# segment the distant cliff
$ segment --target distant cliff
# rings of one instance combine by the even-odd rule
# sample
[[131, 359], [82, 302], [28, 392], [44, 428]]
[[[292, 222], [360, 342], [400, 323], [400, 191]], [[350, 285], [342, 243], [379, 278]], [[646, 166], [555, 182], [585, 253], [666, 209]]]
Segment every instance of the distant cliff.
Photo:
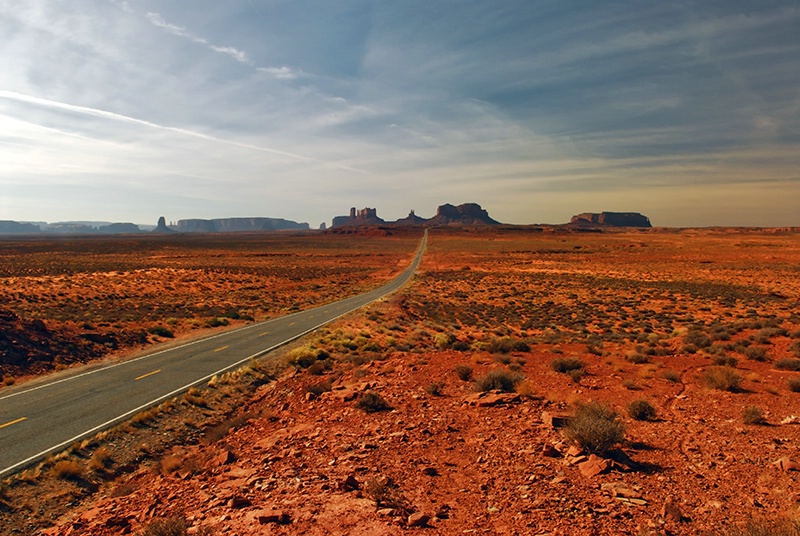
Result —
[[39, 226], [28, 223], [20, 223], [15, 221], [5, 220], [0, 220], [0, 234], [27, 234], [40, 233], [41, 231]]
[[648, 228], [652, 227], [649, 218], [639, 213], [633, 212], [602, 212], [600, 213], [584, 213], [573, 216], [569, 223], [573, 225], [603, 225], [617, 227], [633, 227]]
[[474, 203], [467, 203], [457, 206], [449, 204], [442, 205], [438, 207], [436, 216], [425, 222], [430, 225], [447, 225], [452, 224], [475, 225], [497, 225], [500, 223], [490, 217], [487, 211], [478, 204]]
[[417, 216], [412, 209], [407, 217], [391, 222], [387, 222], [377, 216], [376, 209], [372, 208], [357, 209], [351, 208], [349, 216], [338, 216], [333, 218], [332, 228], [344, 226], [363, 225], [444, 225], [458, 224], [465, 225], [499, 225], [497, 221], [491, 218], [486, 210], [476, 203], [466, 203], [458, 206], [447, 204], [439, 206], [434, 217], [427, 219]]
[[208, 220], [204, 219], [195, 219], [179, 220], [173, 229], [180, 232], [233, 232], [256, 231], [301, 230], [309, 230], [309, 223], [300, 223], [288, 220], [277, 218], [255, 217], [253, 218], [230, 218], [212, 219]]

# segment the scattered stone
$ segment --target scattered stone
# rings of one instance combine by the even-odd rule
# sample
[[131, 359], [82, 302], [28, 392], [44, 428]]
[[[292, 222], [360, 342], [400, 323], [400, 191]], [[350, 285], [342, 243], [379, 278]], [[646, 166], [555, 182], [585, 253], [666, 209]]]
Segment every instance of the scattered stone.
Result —
[[227, 450], [223, 450], [215, 456], [212, 460], [212, 465], [216, 465], [220, 466], [229, 464], [235, 461], [235, 456], [231, 451]]
[[787, 457], [783, 457], [772, 463], [784, 471], [800, 471], [800, 463], [795, 462], [791, 460]]
[[781, 421], [781, 424], [800, 424], [800, 417], [793, 415], [792, 415], [785, 418]]
[[664, 503], [663, 507], [662, 505], [661, 516], [666, 520], [670, 520], [676, 522], [680, 522], [683, 518], [682, 513], [680, 509], [677, 505], [672, 497], [669, 497]]
[[578, 469], [580, 470], [584, 477], [589, 478], [601, 474], [607, 473], [611, 468], [613, 462], [609, 461], [593, 454], [589, 456], [587, 461], [578, 464]]
[[491, 407], [501, 405], [516, 404], [520, 402], [521, 398], [519, 394], [515, 393], [487, 392], [478, 392], [467, 395], [464, 400], [464, 404], [479, 407]]
[[542, 414], [542, 419], [543, 423], [549, 427], [556, 429], [564, 427], [570, 419], [570, 415], [558, 413], [558, 414], [545, 411]]
[[255, 520], [262, 524], [278, 524], [285, 525], [291, 523], [291, 519], [290, 515], [282, 511], [259, 511], [254, 514]]
[[228, 507], [235, 509], [239, 509], [247, 507], [251, 505], [251, 501], [247, 498], [242, 496], [235, 496], [230, 498], [228, 502]]
[[358, 490], [360, 486], [360, 482], [353, 475], [349, 475], [340, 485], [340, 489], [347, 492], [352, 491]]
[[558, 451], [554, 446], [549, 444], [544, 444], [542, 451], [542, 455], [545, 457], [556, 458], [561, 457], [561, 452]]
[[433, 477], [437, 476], [441, 475], [440, 474], [436, 468], [432, 467], [425, 467], [422, 471], [425, 475]]
[[430, 516], [422, 513], [417, 512], [412, 514], [408, 517], [407, 524], [410, 527], [426, 527], [431, 518]]

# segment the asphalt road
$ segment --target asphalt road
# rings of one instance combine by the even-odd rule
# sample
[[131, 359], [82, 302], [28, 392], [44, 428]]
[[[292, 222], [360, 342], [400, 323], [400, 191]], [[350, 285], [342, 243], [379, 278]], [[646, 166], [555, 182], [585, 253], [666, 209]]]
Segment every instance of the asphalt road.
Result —
[[427, 230], [416, 255], [410, 266], [387, 285], [369, 292], [305, 311], [232, 330], [129, 360], [30, 386], [22, 386], [0, 391], [0, 477], [11, 474], [100, 431], [126, 420], [137, 413], [209, 380], [213, 376], [238, 367], [312, 331], [346, 314], [396, 291], [410, 279], [418, 266], [427, 241]]

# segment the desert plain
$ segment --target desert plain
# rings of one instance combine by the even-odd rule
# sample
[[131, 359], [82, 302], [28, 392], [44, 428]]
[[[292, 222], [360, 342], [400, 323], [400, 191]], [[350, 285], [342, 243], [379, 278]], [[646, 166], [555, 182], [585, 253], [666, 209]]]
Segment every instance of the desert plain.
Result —
[[[281, 349], [6, 479], [0, 486], [0, 534], [142, 534], [462, 534], [607, 535], [618, 534], [798, 534], [800, 492], [800, 229], [581, 229], [500, 226], [431, 228], [423, 261], [411, 283], [389, 297], [338, 320]], [[352, 228], [347, 232], [13, 239], [0, 240], [0, 395], [55, 374], [69, 374], [104, 361], [125, 359], [168, 344], [326, 303], [381, 285], [408, 265], [423, 234], [420, 228]]]

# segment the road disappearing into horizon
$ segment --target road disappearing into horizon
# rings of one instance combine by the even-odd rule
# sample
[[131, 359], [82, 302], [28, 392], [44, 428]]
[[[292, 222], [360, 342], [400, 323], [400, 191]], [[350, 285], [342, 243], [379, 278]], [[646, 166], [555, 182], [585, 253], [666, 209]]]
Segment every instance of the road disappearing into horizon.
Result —
[[304, 311], [246, 326], [150, 353], [137, 358], [108, 365], [41, 383], [17, 386], [0, 391], [0, 477], [8, 476], [101, 431], [123, 422], [138, 413], [184, 392], [191, 387], [204, 383], [216, 375], [235, 369], [366, 305], [393, 293], [409, 281], [418, 267], [427, 243], [427, 229], [410, 266], [388, 284], [368, 292]]

